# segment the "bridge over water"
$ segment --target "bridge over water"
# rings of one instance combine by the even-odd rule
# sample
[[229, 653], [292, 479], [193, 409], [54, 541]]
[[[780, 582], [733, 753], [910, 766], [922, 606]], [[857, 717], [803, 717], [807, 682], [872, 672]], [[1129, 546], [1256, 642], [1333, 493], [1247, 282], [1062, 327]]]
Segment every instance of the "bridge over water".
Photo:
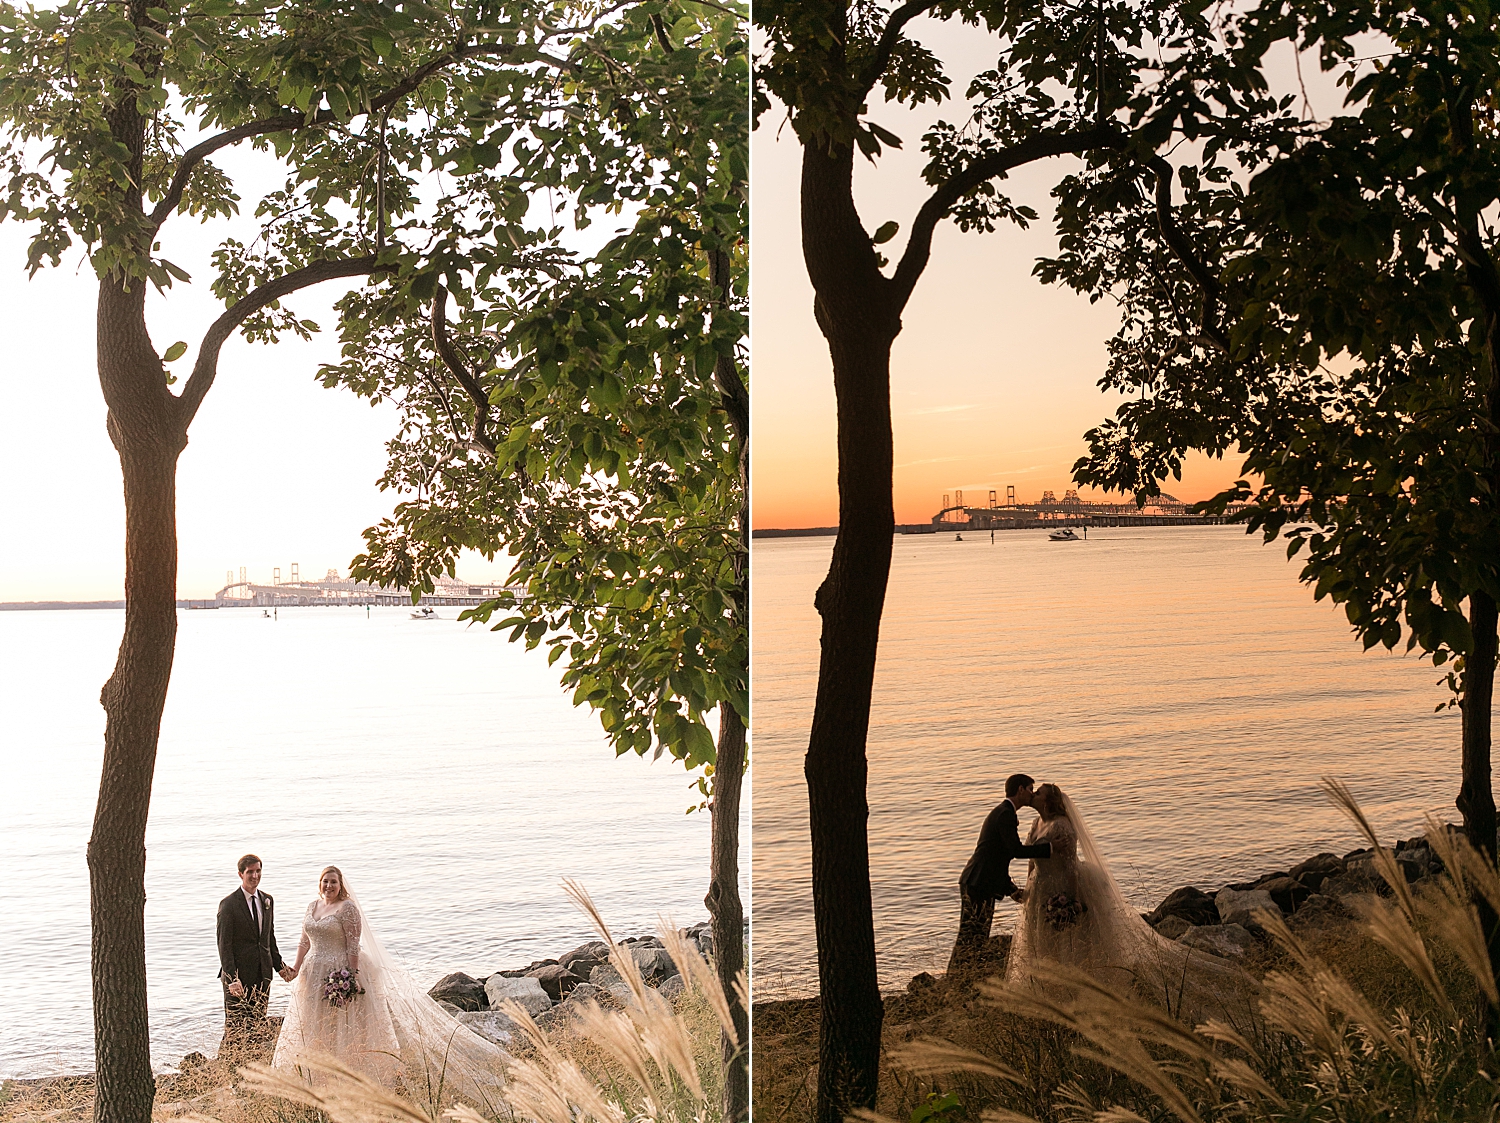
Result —
[[[401, 588], [387, 588], [350, 581], [318, 581], [264, 584], [243, 580], [230, 582], [220, 589], [211, 600], [192, 600], [181, 602], [191, 609], [207, 609], [241, 607], [266, 608], [291, 607], [355, 607], [369, 605], [399, 606], [412, 604], [411, 591]], [[433, 593], [421, 595], [419, 603], [427, 607], [474, 606], [493, 599], [504, 592], [520, 593], [519, 589], [497, 584], [467, 585], [443, 582]]]
[[1217, 525], [1227, 523], [1245, 505], [1232, 503], [1224, 515], [1194, 513], [1192, 505], [1165, 494], [1141, 509], [1132, 502], [1115, 504], [1083, 502], [1071, 493], [1061, 502], [1044, 500], [1036, 503], [1016, 503], [1012, 498], [1003, 506], [996, 501], [996, 491], [991, 491], [988, 506], [976, 506], [963, 503], [962, 492], [956, 493], [953, 504], [944, 496], [944, 506], [926, 523], [900, 525], [898, 529], [905, 534], [927, 534], [950, 530], [978, 531], [1072, 527], [1116, 527], [1194, 525]]

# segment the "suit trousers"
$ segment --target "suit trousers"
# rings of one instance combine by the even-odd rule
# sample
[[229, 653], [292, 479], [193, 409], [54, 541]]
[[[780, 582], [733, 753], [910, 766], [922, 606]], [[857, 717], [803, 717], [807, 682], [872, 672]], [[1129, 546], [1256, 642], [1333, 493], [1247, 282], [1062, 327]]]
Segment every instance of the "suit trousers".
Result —
[[263, 1050], [269, 1026], [266, 1016], [270, 985], [269, 979], [246, 985], [244, 997], [237, 998], [230, 993], [228, 983], [221, 978], [224, 998], [225, 1017], [224, 1034], [219, 1056], [232, 1058], [236, 1061], [260, 1059], [256, 1054]]
[[982, 956], [990, 935], [996, 899], [990, 897], [978, 898], [970, 896], [967, 890], [960, 885], [961, 913], [958, 932], [947, 969], [949, 974], [973, 969]]

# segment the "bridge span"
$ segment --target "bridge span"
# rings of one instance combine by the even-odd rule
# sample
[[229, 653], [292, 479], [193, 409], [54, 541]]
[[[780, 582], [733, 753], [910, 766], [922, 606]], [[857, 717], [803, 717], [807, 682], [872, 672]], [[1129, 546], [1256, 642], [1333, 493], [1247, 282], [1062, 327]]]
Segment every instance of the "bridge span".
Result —
[[898, 530], [905, 534], [929, 534], [952, 530], [988, 531], [1031, 529], [1057, 529], [1063, 527], [1120, 527], [1218, 525], [1229, 522], [1244, 505], [1234, 504], [1222, 515], [1196, 513], [1188, 504], [1167, 495], [1141, 509], [1133, 503], [1112, 504], [1083, 502], [1070, 497], [1063, 502], [1011, 503], [1003, 506], [996, 503], [993, 490], [989, 506], [964, 505], [960, 492], [950, 504], [945, 494], [943, 507], [926, 523], [899, 525]]
[[[387, 588], [350, 581], [334, 580], [264, 584], [242, 580], [228, 583], [218, 591], [212, 599], [179, 601], [179, 604], [192, 609], [308, 607], [410, 606], [413, 602], [409, 589]], [[476, 606], [507, 592], [519, 594], [522, 590], [499, 584], [470, 585], [444, 581], [433, 593], [421, 595], [419, 603], [423, 606], [434, 607]]]

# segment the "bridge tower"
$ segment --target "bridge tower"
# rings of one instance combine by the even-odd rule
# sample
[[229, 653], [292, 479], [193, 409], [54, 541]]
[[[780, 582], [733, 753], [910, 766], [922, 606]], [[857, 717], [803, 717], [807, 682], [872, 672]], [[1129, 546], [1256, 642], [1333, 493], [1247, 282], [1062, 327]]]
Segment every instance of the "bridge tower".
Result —
[[300, 583], [299, 572], [299, 563], [292, 563], [290, 570], [290, 583], [295, 585]]
[[948, 493], [943, 493], [942, 507], [945, 512], [950, 506], [950, 497]]
[[990, 489], [988, 495], [988, 506], [990, 509], [994, 509], [998, 507], [997, 491], [994, 489]]
[[963, 493], [960, 489], [955, 491], [954, 505], [961, 508], [964, 506]]
[[1016, 507], [1016, 489], [1014, 485], [1007, 485], [1006, 490], [1006, 507]]
[[234, 577], [233, 570], [226, 571], [226, 587], [230, 585], [234, 584]]
[[241, 566], [239, 570], [239, 579], [242, 584], [247, 582], [247, 571], [245, 566]]
[[273, 567], [273, 585], [279, 585], [280, 583], [281, 572], [280, 567]]

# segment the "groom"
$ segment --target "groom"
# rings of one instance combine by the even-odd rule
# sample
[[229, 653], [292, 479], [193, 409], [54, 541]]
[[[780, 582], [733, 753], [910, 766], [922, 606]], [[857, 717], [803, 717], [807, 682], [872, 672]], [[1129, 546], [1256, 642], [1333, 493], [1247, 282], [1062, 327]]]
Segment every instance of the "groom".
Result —
[[224, 991], [225, 1027], [221, 1053], [242, 1053], [265, 1031], [267, 1002], [273, 968], [286, 981], [296, 976], [283, 961], [274, 937], [274, 902], [270, 895], [259, 889], [263, 864], [257, 855], [247, 854], [236, 863], [241, 885], [219, 903], [217, 918], [217, 942], [221, 963], [220, 980]]
[[960, 927], [947, 970], [950, 975], [971, 968], [977, 962], [989, 938], [996, 898], [1010, 897], [1020, 903], [1026, 895], [1009, 877], [1009, 864], [1014, 859], [1045, 859], [1051, 856], [1051, 843], [1045, 841], [1029, 846], [1022, 844], [1019, 837], [1017, 808], [1033, 806], [1034, 779], [1019, 772], [1007, 778], [1005, 785], [1006, 798], [990, 812], [983, 824], [976, 849], [960, 875], [961, 907]]

